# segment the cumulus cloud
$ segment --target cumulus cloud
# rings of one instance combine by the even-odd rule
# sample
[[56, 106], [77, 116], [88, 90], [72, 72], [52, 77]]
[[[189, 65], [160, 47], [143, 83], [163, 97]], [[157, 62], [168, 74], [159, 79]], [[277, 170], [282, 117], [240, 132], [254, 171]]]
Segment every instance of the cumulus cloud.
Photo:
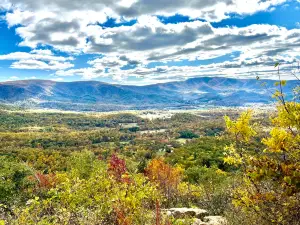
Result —
[[20, 78], [16, 76], [12, 76], [8, 79], [15, 80], [19, 79]]
[[147, 84], [171, 81], [182, 80], [194, 77], [209, 76], [218, 76], [236, 78], [236, 77], [243, 78], [254, 78], [259, 75], [262, 78], [277, 79], [278, 77], [276, 68], [274, 68], [274, 64], [277, 62], [285, 63], [282, 67], [282, 77], [285, 79], [292, 79], [290, 70], [297, 67], [296, 58], [286, 57], [269, 57], [265, 56], [260, 58], [246, 60], [228, 61], [221, 63], [215, 63], [196, 67], [188, 66], [158, 66], [151, 68], [143, 66], [139, 66], [135, 68], [126, 70], [121, 70], [117, 68], [112, 69], [109, 74], [104, 72], [104, 70], [95, 67], [91, 67], [82, 69], [75, 69], [55, 72], [57, 76], [72, 76], [77, 75], [81, 76], [85, 79], [90, 79], [108, 76], [111, 76], [114, 80], [123, 81], [128, 77], [133, 77], [142, 78], [142, 81], [138, 84]]
[[163, 24], [155, 19], [150, 18], [147, 23], [139, 22], [131, 27], [109, 28], [104, 30], [100, 27], [93, 29], [96, 34], [98, 28], [99, 34], [91, 38], [92, 41], [87, 44], [86, 52], [99, 52], [107, 54], [116, 53], [136, 57], [136, 55], [145, 62], [158, 61], [185, 60], [206, 59], [215, 58], [236, 51], [241, 51], [248, 55], [253, 54], [251, 57], [257, 57], [264, 54], [271, 55], [296, 52], [300, 45], [299, 33], [300, 29], [289, 30], [280, 27], [268, 25], [253, 25], [242, 28], [233, 27], [229, 28], [213, 28], [209, 23], [197, 21], [177, 24]]
[[10, 67], [16, 69], [30, 69], [51, 70], [61, 70], [68, 69], [74, 66], [75, 65], [70, 62], [71, 61], [75, 59], [72, 57], [68, 57], [56, 56], [49, 50], [34, 50], [29, 53], [25, 52], [16, 52], [4, 55], [0, 55], [0, 60], [5, 60], [16, 61], [12, 63]]
[[67, 70], [58, 70], [55, 74], [55, 75], [60, 76], [73, 76], [75, 75], [80, 76], [84, 79], [88, 79], [89, 80], [95, 78], [108, 76], [108, 74], [106, 74], [104, 69], [98, 68], [93, 68], [92, 67], [88, 68], [73, 69]]
[[29, 53], [25, 52], [17, 52], [11, 53], [4, 55], [0, 55], [0, 60], [26, 60], [31, 59], [35, 60], [52, 61], [65, 61], [74, 60], [74, 58], [72, 57], [66, 57], [58, 56], [54, 56], [50, 50], [34, 50]]
[[[212, 28], [209, 23], [201, 22], [195, 22], [166, 25], [155, 20], [150, 23], [141, 24], [140, 22], [131, 27], [115, 28], [108, 28], [103, 36], [99, 36], [99, 38], [105, 39], [109, 36], [110, 42], [105, 44], [107, 52], [100, 58], [89, 61], [90, 67], [78, 70], [60, 71], [56, 75], [81, 75], [85, 78], [89, 77], [92, 78], [106, 76], [105, 69], [109, 69], [109, 75], [117, 79], [121, 79], [129, 76], [142, 77], [149, 79], [151, 75], [155, 79], [160, 79], [180, 76], [186, 78], [191, 76], [214, 75], [234, 76], [241, 77], [244, 72], [246, 77], [250, 75], [254, 78], [264, 72], [269, 76], [268, 72], [276, 62], [281, 62], [287, 64], [291, 64], [297, 62], [297, 53], [300, 49], [300, 29], [288, 30], [285, 28], [269, 25], [253, 25], [241, 28], [234, 27], [226, 28]], [[161, 66], [149, 69], [146, 65], [151, 62], [165, 62], [185, 60], [206, 59], [213, 58], [234, 52], [239, 51], [240, 55], [232, 60], [233, 61], [201, 67], [175, 67]], [[141, 50], [134, 47], [137, 40], [144, 41], [145, 38], [149, 42], [153, 43], [151, 47], [144, 46]], [[161, 38], [165, 41], [155, 43], [152, 39], [159, 40], [159, 36], [169, 35], [177, 38]], [[125, 70], [119, 69], [131, 62], [136, 68]], [[185, 34], [181, 35], [182, 30], [191, 30], [192, 35], [185, 39]], [[257, 67], [262, 67], [261, 70], [257, 71]], [[256, 71], [250, 74], [249, 70]], [[151, 35], [148, 33], [151, 28]], [[153, 22], [156, 26], [152, 26]]]
[[185, 45], [188, 43], [195, 41], [200, 37], [209, 35], [213, 33], [210, 23], [197, 21], [175, 24], [163, 24], [155, 17], [141, 17], [135, 25], [131, 26], [127, 26], [104, 29], [98, 26], [90, 26], [88, 33], [90, 41], [87, 45], [86, 51], [91, 52], [99, 52], [106, 53], [120, 51], [118, 52], [137, 51], [141, 52], [148, 51], [152, 51], [158, 49]]
[[[119, 0], [115, 1], [107, 0], [73, 0], [71, 5], [67, 0], [38, 0], [1, 0], [0, 7], [7, 10], [5, 17], [8, 27], [16, 27], [16, 34], [20, 36], [22, 40], [18, 45], [29, 47], [33, 49], [30, 53], [18, 52], [0, 56], [0, 60], [13, 60], [11, 67], [19, 69], [35, 69], [54, 70], [57, 76], [72, 76], [77, 75], [87, 79], [109, 76], [116, 80], [122, 80], [132, 76], [141, 77], [149, 82], [166, 80], [184, 79], [195, 76], [253, 76], [264, 73], [270, 77], [272, 69], [268, 69], [273, 63], [278, 61], [290, 64], [294, 63], [300, 49], [300, 29], [289, 30], [285, 28], [276, 26], [259, 24], [240, 28], [236, 27], [214, 28], [210, 23], [228, 18], [230, 14], [246, 15], [253, 14], [259, 11], [270, 11], [276, 6], [288, 2], [288, 0], [161, 0]], [[149, 63], [161, 63], [212, 59], [230, 54], [237, 51], [241, 54], [227, 62], [198, 67], [188, 66], [158, 66], [149, 68]], [[176, 14], [186, 15], [191, 19], [203, 19], [171, 24], [163, 24], [156, 15], [171, 16]], [[95, 54], [100, 56], [86, 62], [89, 66], [85, 68], [77, 68], [73, 65], [74, 59], [78, 54]], [[124, 26], [106, 27], [100, 26], [110, 18], [114, 18], [118, 23], [135, 19], [134, 24]], [[56, 50], [70, 54], [75, 57], [56, 56], [49, 50], [37, 50], [41, 46], [50, 46]], [[123, 67], [128, 67], [125, 71]]]
[[46, 0], [32, 1], [34, 0], [4, 0], [1, 5], [8, 9], [15, 8], [30, 11], [40, 11], [44, 10], [47, 4], [48, 12], [60, 13], [82, 11], [101, 12], [102, 14], [111, 15], [117, 18], [135, 18], [144, 15], [169, 15], [180, 14], [189, 16], [193, 18], [200, 18], [212, 21], [219, 21], [225, 18], [227, 18], [229, 13], [234, 13], [242, 15], [247, 14], [252, 14], [258, 11], [262, 11], [267, 10], [274, 6], [287, 2], [287, 0], [253, 0], [249, 1], [241, 0], [173, 0], [125, 0], [114, 1], [108, 0], [92, 0], [88, 1], [80, 0], [73, 0], [71, 5], [69, 1], [61, 0], [52, 0], [51, 3]]
[[38, 70], [36, 69], [43, 70], [62, 70], [70, 68], [74, 66], [74, 65], [69, 62], [65, 62], [51, 61], [47, 62], [36, 60], [29, 59], [27, 60], [20, 60], [11, 64], [11, 68], [18, 69], [32, 69]]
[[[164, 26], [154, 19], [156, 15], [165, 15], [167, 16], [177, 14], [187, 15], [191, 18], [197, 18], [204, 19], [208, 21], [219, 21], [228, 17], [228, 13], [236, 13], [241, 15], [248, 14], [252, 14], [258, 11], [266, 10], [273, 6], [281, 4], [288, 0], [253, 0], [249, 1], [241, 0], [162, 0], [156, 1], [140, 0], [128, 1], [92, 0], [88, 1], [78, 0], [73, 0], [71, 5], [69, 1], [61, 0], [41, 0], [37, 1], [29, 0], [4, 0], [0, 5], [10, 11], [5, 16], [8, 26], [19, 26], [16, 30], [17, 34], [24, 40], [19, 45], [35, 48], [39, 45], [50, 45], [60, 50], [67, 51], [80, 52], [85, 46], [88, 38], [90, 41], [88, 51], [105, 52], [114, 50], [109, 44], [114, 41], [125, 41], [123, 48], [130, 48], [143, 50], [168, 44], [170, 45], [175, 44], [179, 45], [188, 42], [192, 42], [198, 35], [210, 33], [211, 29], [210, 24], [190, 23], [184, 24], [177, 26], [168, 25]], [[115, 18], [119, 21], [134, 18], [138, 18], [138, 25], [130, 28], [122, 27], [116, 30], [106, 31], [102, 29], [97, 24], [105, 22], [109, 16]], [[131, 40], [130, 35], [137, 36], [143, 36], [139, 39]], [[149, 14], [154, 16], [150, 19]], [[168, 38], [168, 42], [164, 41]], [[155, 30], [151, 29], [153, 26]]]

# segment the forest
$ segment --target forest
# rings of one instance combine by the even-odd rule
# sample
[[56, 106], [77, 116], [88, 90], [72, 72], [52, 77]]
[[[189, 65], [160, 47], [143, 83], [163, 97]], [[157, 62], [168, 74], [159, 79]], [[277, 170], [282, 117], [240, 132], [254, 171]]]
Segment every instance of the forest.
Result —
[[[39, 224], [43, 225], [52, 224], [146, 225], [213, 224], [209, 222], [196, 223], [194, 216], [185, 215], [181, 218], [165, 212], [169, 208], [192, 208], [205, 209], [209, 215], [225, 217], [224, 224], [259, 224], [263, 225], [274, 224], [299, 224], [300, 215], [300, 115], [299, 90], [295, 89], [295, 98], [291, 101], [285, 101], [284, 94], [279, 91], [274, 93], [274, 109], [266, 111], [257, 109], [241, 111], [240, 109], [206, 110], [191, 112], [178, 112], [168, 117], [148, 118], [136, 112], [105, 113], [80, 113], [23, 111], [17, 108], [2, 106], [0, 112], [0, 224]], [[280, 80], [280, 86], [286, 83]]]

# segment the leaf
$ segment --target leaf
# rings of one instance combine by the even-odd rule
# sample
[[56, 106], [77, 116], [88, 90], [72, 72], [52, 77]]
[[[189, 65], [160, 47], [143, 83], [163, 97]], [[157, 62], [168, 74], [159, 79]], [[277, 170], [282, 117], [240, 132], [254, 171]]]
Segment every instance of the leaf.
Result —
[[290, 177], [284, 177], [284, 181], [288, 183], [290, 186], [292, 183], [292, 181]]
[[285, 86], [286, 84], [286, 80], [282, 80], [281, 83], [282, 86]]

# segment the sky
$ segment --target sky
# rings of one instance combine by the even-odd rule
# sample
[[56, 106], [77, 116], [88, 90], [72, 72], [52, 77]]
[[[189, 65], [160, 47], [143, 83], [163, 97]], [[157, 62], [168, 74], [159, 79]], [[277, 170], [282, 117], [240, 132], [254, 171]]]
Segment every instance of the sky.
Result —
[[260, 77], [270, 79], [277, 79], [275, 63], [279, 62], [283, 79], [293, 79], [293, 71], [297, 70], [300, 57], [300, 0], [136, 0], [0, 0], [0, 82], [15, 80], [36, 79], [45, 79], [65, 82], [83, 80], [94, 80], [118, 84], [141, 85], [184, 80], [196, 77], [227, 77], [243, 79]]

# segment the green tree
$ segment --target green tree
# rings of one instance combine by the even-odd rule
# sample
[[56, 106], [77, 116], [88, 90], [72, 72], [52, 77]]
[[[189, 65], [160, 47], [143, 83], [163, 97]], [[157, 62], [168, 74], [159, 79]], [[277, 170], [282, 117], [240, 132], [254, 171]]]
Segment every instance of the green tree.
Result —
[[17, 200], [21, 200], [23, 196], [24, 197], [22, 193], [25, 189], [31, 185], [31, 182], [26, 178], [31, 174], [31, 170], [24, 164], [19, 163], [12, 159], [4, 156], [0, 156], [0, 202], [5, 204], [9, 204], [16, 201]]

